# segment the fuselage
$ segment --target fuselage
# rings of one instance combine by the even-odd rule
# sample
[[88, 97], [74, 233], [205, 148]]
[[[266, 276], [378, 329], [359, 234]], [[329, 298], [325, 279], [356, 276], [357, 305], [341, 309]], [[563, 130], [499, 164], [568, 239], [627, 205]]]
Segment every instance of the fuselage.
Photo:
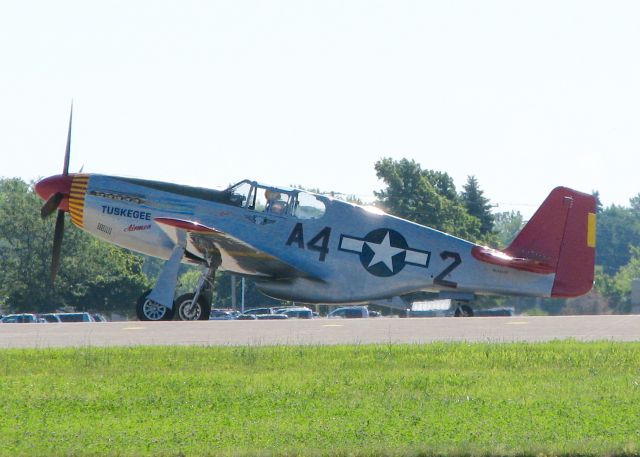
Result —
[[[555, 275], [526, 272], [478, 261], [472, 254], [475, 244], [384, 213], [323, 196], [285, 189], [284, 210], [275, 211], [276, 206], [249, 204], [264, 187], [248, 180], [246, 185], [255, 187], [246, 196], [231, 190], [220, 191], [138, 179], [92, 174], [71, 175], [68, 210], [75, 225], [103, 240], [134, 251], [163, 259], [169, 258], [176, 245], [155, 220], [165, 218], [196, 222], [242, 241], [259, 252], [274, 257], [304, 274], [290, 277], [278, 277], [261, 268], [248, 267], [232, 256], [223, 256], [220, 269], [254, 278], [262, 291], [274, 297], [312, 303], [354, 303], [387, 298], [419, 291], [444, 291], [462, 294], [513, 294], [549, 297]], [[202, 252], [185, 252], [184, 262], [198, 263], [204, 261]], [[311, 199], [313, 205], [304, 207], [302, 198]], [[314, 209], [306, 212], [302, 208]]]

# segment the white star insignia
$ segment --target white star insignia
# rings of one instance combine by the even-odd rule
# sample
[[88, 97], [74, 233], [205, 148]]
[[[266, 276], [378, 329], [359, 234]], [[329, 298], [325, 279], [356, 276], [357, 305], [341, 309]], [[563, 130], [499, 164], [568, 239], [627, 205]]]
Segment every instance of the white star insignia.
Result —
[[[341, 234], [338, 250], [358, 254], [362, 265], [368, 272], [377, 276], [390, 276], [394, 275], [404, 268], [406, 264], [424, 268], [428, 267], [431, 253], [428, 251], [408, 247], [397, 247], [391, 245], [391, 233], [395, 234], [396, 243], [400, 242], [401, 246], [406, 246], [406, 242], [401, 234], [389, 229], [379, 229], [368, 233], [365, 238], [362, 238]], [[372, 268], [381, 263], [385, 265], [388, 272], [388, 275], [378, 269], [374, 272]], [[367, 241], [367, 238], [373, 236], [373, 239], [379, 239], [379, 233], [384, 230], [385, 235], [381, 242]], [[402, 262], [396, 262], [396, 267], [394, 270], [393, 258], [401, 253], [405, 254]], [[364, 255], [365, 251], [364, 248], [366, 244], [373, 253], [371, 257], [367, 249], [367, 255]]]
[[387, 268], [392, 272], [394, 271], [392, 258], [396, 255], [406, 250], [391, 246], [389, 232], [388, 232], [381, 243], [374, 243], [367, 241], [366, 244], [374, 251], [374, 256], [367, 267], [370, 268], [379, 263], [384, 263]]

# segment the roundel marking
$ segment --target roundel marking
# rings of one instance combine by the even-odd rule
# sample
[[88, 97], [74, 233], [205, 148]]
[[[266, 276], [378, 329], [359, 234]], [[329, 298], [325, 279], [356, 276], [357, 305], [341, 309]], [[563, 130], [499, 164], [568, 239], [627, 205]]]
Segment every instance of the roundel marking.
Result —
[[404, 269], [405, 265], [409, 264], [426, 268], [429, 262], [430, 252], [411, 248], [407, 244], [406, 239], [397, 231], [385, 228], [380, 228], [369, 232], [364, 238], [360, 238], [346, 235], [341, 235], [339, 250], [359, 254], [361, 264], [370, 274], [380, 277], [387, 277], [395, 275]]

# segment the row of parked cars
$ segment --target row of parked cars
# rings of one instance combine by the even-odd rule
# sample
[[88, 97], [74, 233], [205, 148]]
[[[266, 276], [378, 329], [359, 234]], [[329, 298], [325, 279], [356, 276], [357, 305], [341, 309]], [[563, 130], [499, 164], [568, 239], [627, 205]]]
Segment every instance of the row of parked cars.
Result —
[[265, 307], [249, 309], [242, 313], [236, 311], [221, 309], [213, 309], [210, 314], [210, 320], [255, 320], [259, 319], [264, 320], [273, 320], [294, 318], [303, 319], [311, 319], [318, 316], [312, 310], [306, 307]]
[[[255, 308], [247, 310], [243, 313], [229, 310], [219, 309], [212, 309], [210, 316], [210, 320], [261, 320], [298, 319], [310, 319], [319, 317], [319, 314], [306, 307], [298, 307], [275, 307]], [[365, 306], [350, 306], [348, 307], [340, 307], [330, 312], [327, 317], [330, 318], [361, 318], [376, 317], [381, 315], [375, 311], [371, 311]]]
[[69, 313], [53, 313], [35, 314], [31, 313], [11, 314], [5, 316], [0, 319], [0, 323], [54, 323], [77, 322], [107, 322], [106, 318], [100, 314], [93, 314], [86, 312], [71, 312]]
[[[294, 306], [292, 307], [271, 307], [255, 308], [247, 310], [243, 313], [226, 309], [213, 309], [210, 314], [210, 320], [269, 320], [292, 319], [312, 319], [320, 316], [319, 314], [304, 306]], [[74, 312], [72, 313], [52, 313], [36, 314], [32, 313], [10, 314], [0, 318], [0, 323], [53, 323], [76, 322], [106, 322], [104, 315], [85, 312]], [[328, 314], [327, 318], [361, 318], [376, 317], [381, 315], [375, 311], [370, 310], [365, 306], [350, 306], [337, 308]]]

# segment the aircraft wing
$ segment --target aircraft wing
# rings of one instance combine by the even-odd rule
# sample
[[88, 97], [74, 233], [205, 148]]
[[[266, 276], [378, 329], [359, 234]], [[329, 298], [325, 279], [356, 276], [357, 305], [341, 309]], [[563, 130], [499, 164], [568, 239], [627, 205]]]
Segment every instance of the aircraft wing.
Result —
[[313, 278], [310, 274], [290, 265], [278, 258], [262, 251], [247, 243], [226, 233], [193, 221], [170, 218], [155, 218], [154, 220], [176, 245], [181, 244], [185, 246], [185, 252], [204, 258], [206, 252], [219, 252], [222, 260], [221, 268], [249, 275], [283, 279], [291, 279], [300, 277]]

